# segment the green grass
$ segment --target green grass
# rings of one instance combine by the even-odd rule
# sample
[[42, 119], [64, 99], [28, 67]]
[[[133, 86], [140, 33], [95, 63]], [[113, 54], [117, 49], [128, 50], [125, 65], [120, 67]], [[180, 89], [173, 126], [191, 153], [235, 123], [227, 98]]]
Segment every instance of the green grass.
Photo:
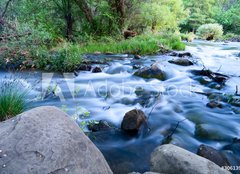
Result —
[[147, 35], [140, 35], [130, 39], [119, 41], [115, 41], [111, 40], [107, 43], [95, 42], [90, 42], [81, 46], [81, 50], [83, 54], [85, 54], [97, 52], [106, 53], [106, 52], [117, 53], [139, 54], [143, 55], [150, 54], [155, 54], [161, 51], [162, 51], [163, 48], [171, 50], [173, 49], [176, 50], [183, 50], [185, 49], [185, 45], [181, 42], [180, 37], [173, 35], [172, 36], [168, 35], [164, 36], [165, 35], [156, 35], [151, 34]]
[[181, 37], [173, 34], [144, 34], [146, 35], [141, 35], [125, 40], [115, 40], [112, 38], [105, 39], [105, 41], [100, 40], [94, 41], [89, 41], [86, 43], [79, 44], [75, 43], [76, 44], [65, 42], [61, 43], [56, 47], [49, 51], [47, 48], [42, 48], [37, 50], [33, 52], [38, 69], [42, 69], [47, 70], [65, 72], [72, 72], [81, 64], [83, 55], [86, 54], [90, 54], [98, 52], [103, 53], [101, 54], [108, 53], [119, 54], [123, 53], [145, 55], [150, 55], [155, 54], [161, 52], [166, 52], [166, 50], [185, 50], [185, 45], [181, 41]]
[[27, 90], [23, 89], [25, 88], [20, 88], [22, 87], [20, 82], [17, 80], [7, 80], [3, 81], [0, 81], [0, 121], [4, 121], [5, 120], [13, 117], [23, 112], [26, 108], [26, 100]]

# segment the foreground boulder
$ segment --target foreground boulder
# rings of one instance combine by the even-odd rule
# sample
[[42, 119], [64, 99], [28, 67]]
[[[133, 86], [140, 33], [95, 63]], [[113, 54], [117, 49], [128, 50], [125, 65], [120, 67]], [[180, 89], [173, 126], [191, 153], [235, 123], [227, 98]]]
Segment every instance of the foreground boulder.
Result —
[[140, 69], [134, 73], [134, 75], [144, 78], [148, 79], [151, 78], [155, 78], [161, 80], [166, 80], [166, 74], [156, 65], [158, 64], [153, 64], [151, 67], [147, 67]]
[[174, 145], [169, 144], [167, 145], [162, 145], [155, 149], [151, 156], [151, 171], [156, 172], [170, 174], [205, 174], [209, 173], [210, 174], [231, 174], [228, 171], [223, 169], [212, 162], [208, 160], [190, 152]]
[[64, 173], [79, 174], [112, 174], [110, 169], [102, 154], [80, 129], [76, 123], [69, 118], [60, 110], [54, 107], [40, 107], [24, 113], [14, 118], [1, 123], [0, 124], [0, 151], [3, 155], [0, 159], [0, 174], [15, 174], [60, 174]]
[[189, 60], [184, 58], [180, 58], [178, 59], [167, 61], [170, 63], [183, 66], [189, 66], [194, 65], [192, 64], [194, 63]]
[[137, 134], [141, 126], [145, 121], [146, 123], [146, 117], [143, 111], [137, 109], [133, 109], [135, 110], [132, 110], [126, 113], [124, 117], [121, 125], [121, 129], [130, 134]]
[[201, 156], [213, 162], [219, 166], [221, 167], [226, 166], [230, 166], [230, 165], [225, 155], [217, 150], [209, 146], [205, 145], [204, 146], [203, 144], [199, 146], [197, 154], [200, 156]]

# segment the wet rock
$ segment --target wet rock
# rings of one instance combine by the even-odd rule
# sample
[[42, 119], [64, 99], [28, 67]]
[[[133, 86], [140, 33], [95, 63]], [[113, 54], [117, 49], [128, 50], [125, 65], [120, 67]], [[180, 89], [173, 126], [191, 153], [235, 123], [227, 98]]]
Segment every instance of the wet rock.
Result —
[[188, 52], [182, 52], [178, 53], [176, 52], [172, 52], [168, 55], [170, 56], [177, 57], [192, 57], [192, 54]]
[[178, 56], [181, 57], [192, 57], [192, 54], [188, 52], [182, 52], [184, 53], [179, 53]]
[[169, 145], [164, 145], [157, 147], [151, 155], [151, 171], [155, 172], [171, 174], [205, 174], [209, 173], [214, 174], [231, 174], [228, 171], [223, 169], [212, 162], [208, 160], [190, 152], [186, 150], [171, 144], [167, 144]]
[[223, 105], [220, 103], [216, 101], [210, 101], [209, 104], [208, 102], [206, 106], [210, 108], [223, 108]]
[[102, 69], [99, 67], [95, 67], [94, 69], [93, 67], [92, 73], [98, 73], [102, 72]]
[[230, 78], [226, 75], [224, 75], [220, 73], [216, 73], [209, 70], [192, 70], [191, 73], [198, 76], [206, 76], [210, 78], [213, 82], [217, 82], [218, 83], [223, 84]]
[[138, 98], [136, 99], [137, 103], [141, 104], [144, 107], [148, 107], [155, 103], [158, 98], [159, 100], [160, 93], [154, 89], [145, 89], [141, 87], [137, 87], [135, 90], [135, 93]]
[[[220, 127], [214, 125], [208, 124], [197, 124], [195, 127], [195, 135], [197, 138], [204, 139], [220, 141], [228, 141], [232, 138], [227, 135], [232, 133], [231, 130], [230, 130], [223, 128], [220, 129]], [[220, 130], [222, 131], [219, 131]]]
[[138, 59], [136, 60], [143, 58], [139, 55], [134, 55], [134, 59]]
[[[161, 173], [151, 172], [146, 172], [144, 173], [143, 174], [159, 174]], [[130, 173], [128, 174], [140, 174], [142, 173], [136, 172], [132, 172]]]
[[190, 66], [194, 64], [189, 60], [184, 58], [179, 58], [181, 59], [177, 59], [168, 61], [170, 63], [171, 63], [183, 66]]
[[142, 124], [146, 122], [146, 117], [143, 111], [137, 109], [133, 109], [135, 110], [132, 110], [126, 113], [121, 124], [121, 129], [130, 134], [137, 134], [139, 130], [142, 125]]
[[228, 160], [224, 154], [213, 148], [209, 146], [205, 145], [204, 146], [203, 144], [199, 146], [197, 153], [198, 155], [203, 157], [213, 162], [219, 166], [221, 167], [224, 166], [230, 166], [229, 162], [228, 161]]
[[91, 71], [92, 67], [91, 65], [83, 64], [81, 65], [77, 68], [77, 70], [84, 71]]
[[98, 122], [89, 123], [87, 126], [90, 131], [95, 132], [102, 131], [106, 131], [112, 129], [112, 128], [107, 121], [101, 120]]
[[134, 73], [134, 75], [144, 78], [148, 79], [151, 78], [155, 78], [161, 80], [166, 80], [166, 74], [156, 65], [158, 64], [153, 64], [151, 67], [147, 67], [140, 69]]
[[236, 138], [235, 137], [232, 141], [232, 143], [225, 146], [224, 146], [223, 150], [229, 150], [233, 152], [233, 153], [238, 155], [239, 157], [240, 153], [240, 139]]
[[96, 147], [82, 131], [81, 133], [79, 126], [62, 111], [54, 107], [41, 107], [26, 112], [16, 117], [1, 123], [0, 124], [0, 151], [5, 154], [0, 160], [0, 173], [12, 174], [45, 173], [56, 173], [87, 174], [91, 173], [106, 174], [112, 174], [112, 172], [100, 151]]

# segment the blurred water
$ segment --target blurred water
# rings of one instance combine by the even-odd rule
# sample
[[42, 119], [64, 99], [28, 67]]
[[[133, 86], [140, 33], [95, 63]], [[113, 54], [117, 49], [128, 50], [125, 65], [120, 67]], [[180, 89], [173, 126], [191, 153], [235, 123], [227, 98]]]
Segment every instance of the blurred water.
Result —
[[[66, 79], [61, 74], [55, 73], [50, 81], [52, 86], [57, 86], [58, 92], [64, 95], [59, 97], [50, 97], [41, 100], [42, 92], [42, 77], [51, 76], [51, 74], [44, 74], [41, 72], [24, 72], [11, 75], [15, 78], [20, 78], [33, 87], [29, 98], [31, 101], [31, 107], [46, 105], [53, 105], [65, 109], [71, 116], [78, 111], [88, 110], [91, 116], [79, 119], [90, 120], [106, 120], [119, 128], [124, 115], [127, 111], [137, 108], [142, 109], [148, 116], [154, 106], [154, 108], [149, 118], [149, 125], [150, 131], [146, 128], [136, 137], [128, 137], [118, 130], [89, 134], [90, 137], [103, 153], [111, 166], [115, 173], [126, 173], [132, 171], [143, 172], [149, 170], [149, 162], [150, 154], [155, 147], [161, 144], [165, 136], [176, 126], [177, 122], [186, 119], [179, 126], [173, 136], [171, 142], [191, 151], [196, 152], [199, 145], [203, 143], [221, 150], [225, 146], [231, 143], [233, 138], [240, 136], [240, 115], [233, 111], [237, 109], [227, 104], [221, 109], [212, 109], [205, 107], [209, 100], [206, 96], [194, 93], [191, 91], [208, 92], [221, 92], [230, 94], [234, 94], [236, 90], [236, 86], [240, 86], [240, 57], [238, 57], [240, 50], [240, 43], [218, 43], [198, 41], [192, 43], [188, 43], [187, 50], [194, 55], [191, 59], [195, 64], [194, 66], [184, 67], [168, 63], [168, 60], [174, 59], [174, 57], [164, 55], [147, 56], [140, 60], [135, 60], [132, 56], [124, 55], [88, 56], [94, 60], [100, 60], [106, 58], [111, 61], [106, 65], [100, 65], [104, 68], [102, 73], [80, 72], [77, 77], [70, 76]], [[189, 70], [200, 70], [204, 67], [213, 71], [231, 76], [222, 90], [211, 89], [195, 80]], [[139, 66], [149, 66], [157, 61], [159, 67], [167, 73], [167, 80], [161, 81], [154, 79], [143, 79], [132, 75], [136, 70], [132, 67]], [[136, 94], [136, 89], [144, 89], [150, 100], [142, 99], [149, 104], [143, 105], [140, 101], [141, 97]], [[195, 135], [197, 124], [208, 131], [209, 135], [201, 137]], [[229, 158], [234, 159], [234, 164], [239, 164], [240, 158], [236, 153], [232, 153]], [[10, 73], [1, 72], [1, 79], [5, 76], [9, 77]], [[44, 88], [49, 86], [48, 81], [44, 80]], [[154, 98], [159, 94], [161, 94], [159, 98]]]

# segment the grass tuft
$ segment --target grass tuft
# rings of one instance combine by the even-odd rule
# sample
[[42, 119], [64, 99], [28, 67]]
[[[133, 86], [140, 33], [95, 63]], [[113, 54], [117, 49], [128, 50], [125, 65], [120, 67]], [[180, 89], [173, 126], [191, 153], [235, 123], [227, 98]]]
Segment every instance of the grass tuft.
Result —
[[26, 108], [26, 97], [28, 93], [28, 90], [23, 85], [20, 81], [16, 80], [3, 80], [1, 81], [0, 82], [0, 121], [3, 121], [13, 117], [23, 112]]

